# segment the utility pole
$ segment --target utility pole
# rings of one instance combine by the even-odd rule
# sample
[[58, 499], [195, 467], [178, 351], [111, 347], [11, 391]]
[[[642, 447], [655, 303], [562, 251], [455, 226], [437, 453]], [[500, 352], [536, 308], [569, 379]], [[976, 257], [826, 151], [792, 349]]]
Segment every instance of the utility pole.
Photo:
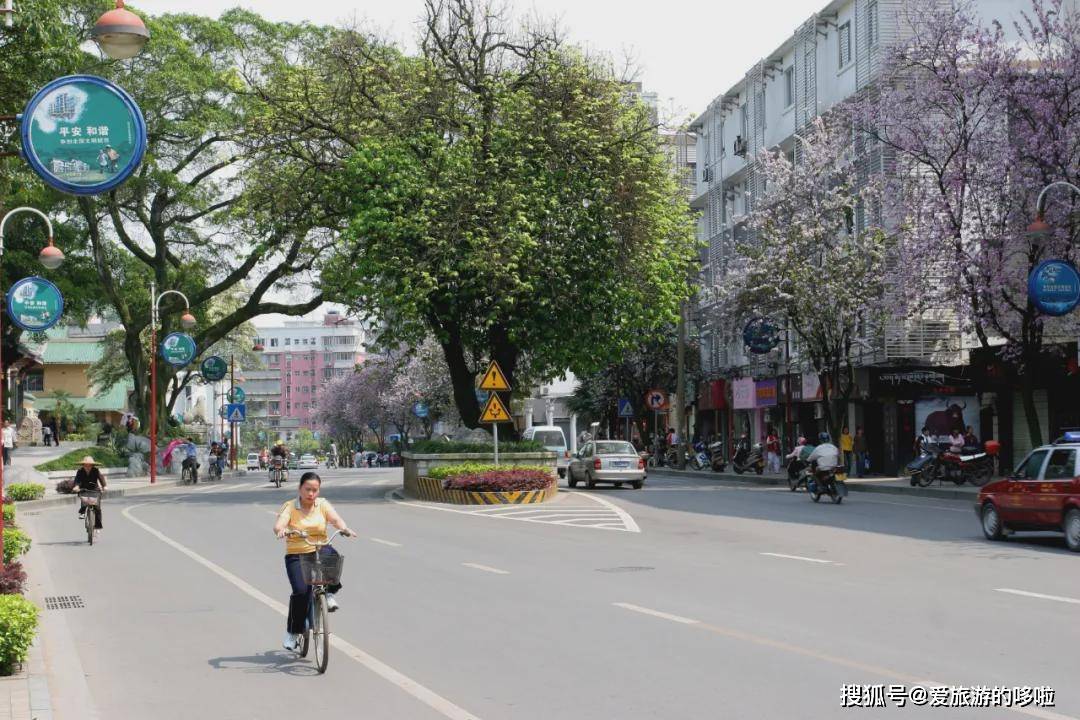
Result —
[[686, 455], [685, 450], [688, 439], [687, 434], [688, 426], [686, 422], [685, 413], [686, 400], [685, 395], [686, 310], [686, 300], [680, 302], [679, 313], [677, 347], [677, 366], [675, 424], [681, 440], [677, 450], [677, 465], [678, 469], [684, 469], [686, 464]]

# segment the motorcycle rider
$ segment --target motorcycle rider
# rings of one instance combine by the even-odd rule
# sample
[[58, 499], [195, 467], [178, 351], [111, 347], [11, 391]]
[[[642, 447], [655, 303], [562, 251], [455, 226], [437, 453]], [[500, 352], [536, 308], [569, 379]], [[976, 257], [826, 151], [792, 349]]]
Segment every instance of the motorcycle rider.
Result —
[[807, 462], [814, 468], [815, 479], [835, 472], [840, 466], [840, 449], [832, 443], [828, 432], [822, 432], [819, 436], [819, 443], [807, 458]]
[[284, 482], [288, 480], [288, 466], [289, 452], [283, 441], [278, 439], [270, 452], [271, 460], [272, 465], [274, 458], [280, 458], [282, 465], [282, 477]]
[[788, 473], [790, 477], [795, 478], [806, 464], [806, 459], [813, 450], [813, 446], [808, 446], [805, 436], [800, 436], [797, 440], [796, 444], [791, 453], [785, 455], [785, 460], [787, 461]]

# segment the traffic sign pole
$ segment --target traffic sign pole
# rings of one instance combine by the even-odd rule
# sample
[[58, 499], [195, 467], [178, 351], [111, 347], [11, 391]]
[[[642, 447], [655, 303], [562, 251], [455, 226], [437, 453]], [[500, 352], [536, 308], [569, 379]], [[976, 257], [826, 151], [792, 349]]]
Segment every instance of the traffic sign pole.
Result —
[[498, 430], [499, 424], [495, 423], [493, 426], [494, 457], [494, 464], [497, 468], [499, 464], [498, 436]]

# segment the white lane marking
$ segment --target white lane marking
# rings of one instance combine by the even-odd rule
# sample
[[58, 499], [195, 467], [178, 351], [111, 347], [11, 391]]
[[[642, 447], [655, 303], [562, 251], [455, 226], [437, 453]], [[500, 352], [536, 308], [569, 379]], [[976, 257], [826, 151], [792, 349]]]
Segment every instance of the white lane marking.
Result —
[[484, 565], [473, 563], [464, 562], [460, 565], [471, 568], [495, 574], [508, 575], [509, 571], [499, 569]]
[[376, 486], [401, 485], [403, 481], [400, 481], [394, 478], [385, 479], [379, 480], [373, 483]]
[[693, 625], [701, 623], [700, 621], [647, 608], [627, 603], [616, 602], [611, 604], [617, 607], [683, 624]]
[[589, 493], [574, 493], [583, 495], [615, 512], [620, 518], [628, 531], [640, 533], [640, 528], [631, 516], [621, 508], [613, 503], [605, 499]]
[[[455, 720], [481, 720], [477, 717], [463, 709], [337, 635], [331, 635], [332, 645], [371, 671], [446, 717]], [[216, 574], [242, 591], [287, 618], [288, 611], [285, 605], [271, 598], [247, 582], [131, 515], [131, 511], [143, 505], [133, 505], [123, 510], [122, 515], [132, 522], [160, 540]]]
[[839, 565], [843, 564], [830, 560], [813, 558], [802, 556], [784, 554], [768, 552], [761, 552], [760, 555], [786, 559], [796, 560], [814, 563], [825, 564], [834, 564]]
[[1071, 604], [1076, 604], [1080, 605], [1080, 599], [1038, 593], [1008, 588], [998, 588], [994, 591], [1005, 593], [1034, 598], [1054, 601]]
[[371, 536], [370, 540], [376, 543], [392, 547], [402, 547], [402, 544], [378, 538], [372, 537]]

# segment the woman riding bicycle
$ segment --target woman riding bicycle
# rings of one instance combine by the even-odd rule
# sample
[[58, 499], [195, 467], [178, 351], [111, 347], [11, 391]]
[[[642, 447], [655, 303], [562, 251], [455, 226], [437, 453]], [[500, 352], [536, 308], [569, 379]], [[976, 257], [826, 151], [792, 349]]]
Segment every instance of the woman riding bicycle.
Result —
[[[299, 485], [299, 498], [286, 502], [281, 508], [274, 526], [274, 533], [280, 540], [290, 532], [303, 532], [312, 543], [327, 542], [327, 523], [337, 528], [345, 537], [355, 537], [355, 533], [350, 529], [328, 501], [319, 497], [321, 479], [316, 472], [307, 472], [302, 475]], [[287, 627], [282, 646], [289, 650], [295, 650], [304, 631], [312, 589], [304, 580], [300, 564], [300, 555], [316, 551], [303, 537], [290, 536], [288, 540], [285, 558], [285, 568], [292, 591], [290, 598]], [[328, 611], [333, 612], [339, 607], [334, 594], [340, 590], [341, 584], [328, 586], [326, 598]], [[331, 546], [324, 546], [320, 552], [331, 554], [338, 554]]]
[[[74, 479], [73, 491], [77, 493], [84, 491], [93, 491], [97, 492], [104, 491], [107, 487], [106, 477], [100, 471], [91, 455], [87, 455], [82, 460], [82, 466], [77, 472]], [[95, 516], [95, 529], [102, 530], [102, 517], [101, 506], [99, 502]], [[86, 505], [80, 499], [78, 514], [80, 518], [84, 517], [86, 510]]]

